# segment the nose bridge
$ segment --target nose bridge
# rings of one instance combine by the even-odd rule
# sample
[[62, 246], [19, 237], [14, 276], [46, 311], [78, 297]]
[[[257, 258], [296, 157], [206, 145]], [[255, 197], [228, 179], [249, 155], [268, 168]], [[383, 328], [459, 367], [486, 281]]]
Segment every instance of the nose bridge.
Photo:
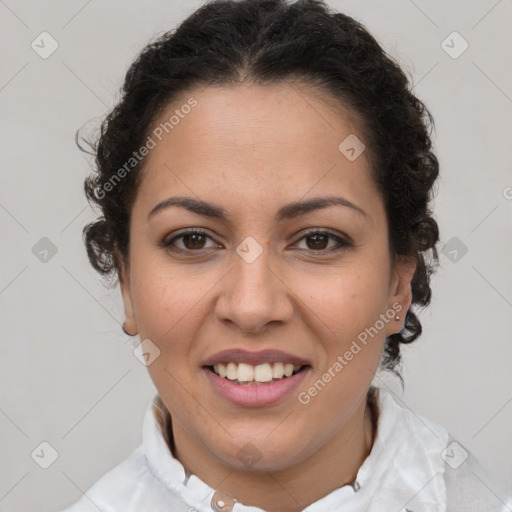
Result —
[[286, 287], [276, 275], [276, 265], [272, 263], [272, 253], [267, 246], [263, 246], [252, 237], [247, 237], [237, 246], [232, 269], [229, 273], [225, 282], [221, 297], [217, 304], [217, 314], [219, 319], [232, 321], [237, 324], [240, 328], [249, 332], [256, 332], [265, 327], [268, 322], [286, 320], [292, 312], [292, 306], [287, 298]]
[[235, 285], [233, 289], [235, 293], [240, 294], [240, 299], [245, 300], [247, 294], [256, 293], [261, 296], [262, 292], [267, 297], [260, 297], [266, 300], [272, 296], [273, 280], [273, 273], [271, 269], [272, 261], [271, 255], [268, 246], [263, 247], [251, 237], [247, 237], [236, 249], [237, 255], [234, 262], [234, 269], [235, 273], [234, 280]]

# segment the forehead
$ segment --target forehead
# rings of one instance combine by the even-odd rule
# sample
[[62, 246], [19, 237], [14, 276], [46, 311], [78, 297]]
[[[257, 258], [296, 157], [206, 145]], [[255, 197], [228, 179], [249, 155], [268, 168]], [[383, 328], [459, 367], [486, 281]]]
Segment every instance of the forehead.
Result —
[[257, 204], [269, 204], [270, 199], [296, 200], [310, 194], [316, 196], [338, 192], [354, 202], [363, 202], [378, 193], [369, 172], [369, 162], [364, 151], [358, 158], [352, 161], [340, 150], [340, 146], [349, 136], [364, 139], [357, 116], [334, 99], [319, 95], [317, 91], [286, 82], [266, 86], [243, 84], [196, 88], [188, 91], [166, 108], [152, 126], [149, 133], [155, 144], [147, 156], [137, 200], [148, 210], [156, 203], [171, 195], [186, 195], [217, 202], [237, 203], [247, 208]]

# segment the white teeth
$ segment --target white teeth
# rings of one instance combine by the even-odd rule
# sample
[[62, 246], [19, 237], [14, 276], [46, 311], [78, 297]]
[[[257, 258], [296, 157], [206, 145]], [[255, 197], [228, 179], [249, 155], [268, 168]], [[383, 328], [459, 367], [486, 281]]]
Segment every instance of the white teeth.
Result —
[[[237, 380], [238, 366], [234, 363], [231, 362], [227, 364], [226, 373], [226, 375], [227, 379], [232, 380]], [[215, 365], [214, 368], [215, 370]]]
[[254, 380], [254, 366], [243, 363], [238, 364], [238, 376], [237, 374], [238, 381], [243, 382], [249, 382]]
[[226, 365], [225, 365], [221, 363], [217, 365], [217, 370], [220, 376], [224, 378], [226, 377], [227, 373], [226, 369]]
[[264, 383], [269, 382], [275, 379], [281, 379], [284, 377], [289, 377], [303, 366], [299, 365], [293, 365], [293, 363], [284, 363], [280, 362], [272, 363], [265, 363], [258, 365], [252, 365], [244, 363], [238, 363], [230, 362], [226, 364], [221, 363], [214, 365], [214, 372], [223, 378], [226, 378], [232, 381], [237, 381], [240, 383], [251, 383], [249, 382]]
[[273, 377], [273, 373], [272, 368], [269, 363], [264, 363], [266, 364], [261, 364], [254, 367], [254, 380], [260, 382], [267, 382], [271, 381]]
[[284, 374], [284, 366], [282, 362], [278, 362], [273, 365], [273, 378], [277, 378], [279, 379], [283, 378]]

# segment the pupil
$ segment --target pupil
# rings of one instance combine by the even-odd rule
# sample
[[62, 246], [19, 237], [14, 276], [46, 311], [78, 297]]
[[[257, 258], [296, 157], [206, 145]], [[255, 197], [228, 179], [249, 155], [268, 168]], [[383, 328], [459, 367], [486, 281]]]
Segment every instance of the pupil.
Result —
[[[194, 245], [197, 241], [200, 246], [200, 240], [198, 241], [198, 238], [201, 239], [204, 236], [200, 234], [195, 233], [197, 234], [190, 234], [185, 236], [185, 240], [188, 240], [193, 239], [192, 245], [194, 246], [191, 248], [199, 248]], [[188, 243], [184, 244], [189, 248], [190, 248]]]
[[[325, 235], [318, 234], [316, 235], [312, 235], [309, 237], [307, 237], [311, 240], [312, 239], [316, 239], [317, 241], [317, 242], [315, 242], [316, 248], [320, 248], [325, 248], [325, 242], [327, 238]], [[322, 246], [323, 247], [319, 247], [318, 244], [318, 238], [319, 238], [323, 239], [324, 243]]]

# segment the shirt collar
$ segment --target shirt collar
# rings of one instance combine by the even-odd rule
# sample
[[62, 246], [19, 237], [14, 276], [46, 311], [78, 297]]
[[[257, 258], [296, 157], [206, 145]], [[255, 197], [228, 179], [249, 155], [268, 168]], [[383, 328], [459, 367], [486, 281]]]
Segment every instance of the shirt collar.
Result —
[[[307, 512], [330, 512], [341, 507], [347, 512], [364, 510], [375, 511], [391, 508], [404, 512], [431, 511], [442, 512], [438, 505], [445, 500], [444, 465], [440, 454], [447, 445], [448, 433], [444, 428], [399, 405], [391, 393], [382, 388], [375, 388], [378, 411], [377, 428], [372, 450], [359, 469], [353, 485], [344, 485], [307, 507]], [[199, 512], [212, 512], [215, 508], [215, 499], [221, 495], [193, 474], [188, 474], [183, 466], [173, 455], [173, 440], [169, 438], [171, 416], [158, 394], [148, 406], [144, 418], [142, 436], [143, 448], [149, 468], [156, 479]], [[231, 508], [232, 512], [263, 512], [260, 508], [235, 503]], [[415, 500], [419, 503], [415, 509]]]

